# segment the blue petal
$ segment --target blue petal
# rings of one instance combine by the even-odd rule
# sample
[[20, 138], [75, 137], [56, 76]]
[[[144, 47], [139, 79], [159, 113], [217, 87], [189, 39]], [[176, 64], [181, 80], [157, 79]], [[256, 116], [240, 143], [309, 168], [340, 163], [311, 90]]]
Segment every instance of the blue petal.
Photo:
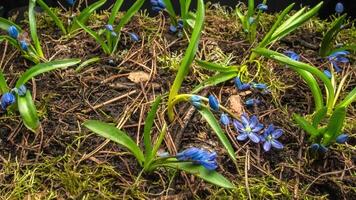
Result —
[[20, 96], [25, 96], [26, 94], [27, 89], [25, 85], [21, 85], [17, 90], [17, 94]]
[[242, 141], [246, 140], [248, 136], [246, 133], [241, 133], [243, 134], [239, 134], [236, 138], [237, 140]]
[[208, 170], [212, 170], [211, 171], [216, 169], [218, 167], [216, 162], [214, 161], [199, 161], [197, 162]]
[[13, 25], [8, 28], [8, 33], [10, 36], [11, 37], [15, 39], [17, 39], [19, 35], [19, 33], [18, 29], [14, 26]]
[[340, 2], [338, 2], [335, 7], [335, 9], [336, 13], [340, 13], [339, 14], [343, 12], [344, 10], [344, 5]]
[[263, 124], [259, 123], [256, 127], [252, 129], [253, 130], [251, 131], [256, 133], [262, 130], [264, 126]]
[[253, 87], [257, 89], [261, 89], [262, 90], [267, 88], [267, 85], [263, 83], [256, 83], [252, 85]]
[[241, 123], [236, 120], [235, 121], [234, 119], [233, 124], [237, 132], [243, 132], [244, 131], [244, 127]]
[[16, 99], [16, 98], [12, 93], [8, 92], [6, 93], [4, 93], [1, 98], [0, 101], [0, 103], [2, 110], [6, 110], [8, 106], [9, 106], [15, 103]]
[[253, 142], [255, 143], [259, 143], [260, 141], [260, 139], [258, 135], [253, 132], [249, 133], [251, 134], [248, 134], [249, 139]]
[[256, 115], [254, 115], [250, 118], [249, 123], [249, 125], [252, 129], [253, 128], [258, 124], [258, 119]]
[[267, 152], [271, 149], [271, 143], [269, 141], [265, 141], [267, 142], [264, 142], [263, 147], [264, 151]]
[[271, 143], [273, 147], [279, 149], [283, 149], [284, 145], [283, 147], [283, 144], [278, 141], [274, 139], [270, 141], [272, 142]]
[[209, 104], [211, 108], [212, 109], [216, 111], [220, 110], [219, 109], [219, 103], [216, 97], [212, 95], [209, 95], [208, 100], [209, 98]]
[[27, 51], [28, 49], [28, 45], [26, 41], [22, 40], [20, 42], [20, 46], [22, 50]]
[[349, 59], [345, 57], [337, 57], [336, 56], [335, 61], [343, 63], [349, 63]]
[[170, 25], [169, 30], [171, 33], [176, 33], [178, 30], [176, 26], [172, 25]]
[[244, 112], [241, 116], [241, 121], [244, 126], [248, 126], [250, 122], [249, 123], [249, 118], [247, 114], [245, 113]]
[[287, 50], [289, 51], [285, 51], [284, 54], [291, 58], [292, 60], [299, 61], [300, 60], [300, 56], [298, 54], [293, 51]]
[[332, 64], [334, 68], [336, 73], [338, 73], [342, 71], [342, 70], [335, 61], [331, 61]]
[[328, 70], [324, 70], [323, 72], [330, 80], [332, 77], [332, 75], [330, 71]]
[[265, 4], [262, 3], [257, 5], [257, 9], [263, 11], [267, 11], [268, 10], [268, 6]]
[[314, 151], [318, 151], [320, 147], [320, 145], [316, 143], [313, 144], [309, 147]]
[[230, 119], [227, 114], [223, 113], [222, 113], [220, 118], [220, 122], [224, 125], [226, 126], [230, 124]]
[[106, 26], [105, 24], [105, 29], [111, 32], [115, 30], [114, 29], [112, 25], [111, 24], [107, 24]]
[[272, 135], [272, 137], [276, 139], [280, 137], [283, 133], [283, 130], [281, 129], [276, 129], [278, 130], [274, 130], [271, 135]]
[[348, 135], [346, 134], [342, 134], [340, 135], [336, 138], [336, 142], [340, 144], [341, 144], [345, 143], [348, 139]]
[[139, 36], [135, 33], [129, 32], [128, 34], [130, 35], [130, 39], [134, 42], [138, 42], [140, 40]]
[[264, 134], [264, 137], [266, 137], [270, 135], [271, 135], [274, 130], [274, 126], [275, 125], [271, 124], [264, 130], [263, 136]]

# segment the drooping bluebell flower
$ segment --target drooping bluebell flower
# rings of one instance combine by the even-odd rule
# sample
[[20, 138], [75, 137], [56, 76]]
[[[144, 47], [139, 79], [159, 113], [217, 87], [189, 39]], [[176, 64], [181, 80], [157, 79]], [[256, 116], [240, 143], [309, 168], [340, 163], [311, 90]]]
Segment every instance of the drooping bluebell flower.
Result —
[[230, 123], [230, 119], [228, 115], [224, 113], [222, 113], [220, 117], [220, 121], [223, 125], [228, 126]]
[[311, 145], [310, 148], [314, 151], [319, 151], [323, 153], [324, 153], [329, 149], [324, 146], [325, 145], [315, 143]]
[[259, 100], [254, 98], [250, 98], [245, 101], [245, 105], [249, 107], [260, 104], [262, 102]]
[[107, 24], [106, 26], [105, 24], [105, 29], [111, 32], [115, 30], [114, 29], [112, 25], [111, 24]]
[[340, 51], [337, 51], [333, 53], [328, 56], [328, 59], [331, 63], [334, 68], [336, 73], [340, 72], [343, 70], [339, 67], [339, 63], [348, 63], [349, 61], [350, 60], [346, 57], [349, 53], [348, 51], [344, 50]]
[[263, 128], [263, 124], [259, 123], [257, 116], [253, 115], [250, 119], [246, 113], [243, 113], [241, 116], [241, 124], [239, 121], [235, 120], [234, 119], [233, 124], [236, 130], [239, 134], [236, 139], [240, 141], [243, 141], [247, 139], [248, 137], [252, 142], [256, 143], [259, 143], [260, 141], [259, 133]]
[[336, 13], [341, 14], [343, 11], [344, 13], [344, 5], [340, 2], [339, 2], [335, 5], [335, 9]]
[[217, 99], [214, 95], [209, 95], [208, 100], [209, 98], [209, 104], [210, 108], [214, 110], [214, 111], [218, 111], [219, 109], [219, 103]]
[[27, 91], [27, 89], [25, 85], [21, 85], [17, 90], [17, 94], [20, 96], [25, 96]]
[[332, 77], [332, 75], [330, 71], [328, 70], [324, 70], [323, 72], [330, 80]]
[[28, 43], [24, 40], [22, 40], [18, 43], [20, 44], [20, 48], [25, 51], [29, 50], [28, 49]]
[[257, 9], [263, 11], [267, 11], [268, 10], [268, 6], [265, 4], [262, 3], [257, 5]]
[[130, 38], [133, 42], [138, 42], [140, 40], [139, 36], [135, 33], [131, 32], [127, 33], [129, 34]]
[[75, 4], [76, 0], [66, 0], [69, 5], [72, 6]]
[[345, 143], [348, 139], [348, 135], [346, 134], [341, 134], [336, 138], [336, 142], [340, 144], [341, 144]]
[[236, 77], [234, 81], [235, 85], [235, 86], [238, 90], [242, 90], [241, 91], [250, 89], [251, 86], [249, 85], [251, 84], [243, 83], [239, 77]]
[[195, 147], [191, 147], [181, 152], [176, 155], [177, 160], [182, 161], [192, 161], [194, 164], [198, 164], [203, 166], [204, 167], [209, 170], [214, 170], [218, 167], [216, 159], [217, 155], [216, 152], [209, 152]]
[[152, 5], [152, 9], [154, 12], [158, 12], [165, 9], [166, 6], [165, 5], [163, 1], [161, 0], [150, 0], [150, 1]]
[[253, 88], [262, 90], [267, 89], [267, 85], [263, 83], [252, 83], [251, 85]]
[[201, 97], [197, 95], [193, 95], [192, 97], [191, 95], [190, 101], [192, 104], [196, 109], [200, 109], [202, 105], [201, 104]]
[[19, 35], [19, 33], [18, 29], [14, 26], [13, 25], [8, 28], [8, 32], [9, 36], [15, 39], [17, 39]]
[[296, 53], [293, 51], [287, 50], [289, 51], [285, 51], [284, 54], [293, 60], [298, 61], [300, 60], [300, 56]]
[[0, 105], [2, 109], [2, 110], [6, 110], [8, 106], [9, 106], [15, 103], [16, 99], [14, 95], [10, 92], [6, 92], [8, 93], [4, 93], [1, 98], [0, 101]]
[[281, 129], [275, 129], [275, 128], [272, 123], [264, 131], [262, 138], [261, 136], [261, 140], [263, 143], [263, 147], [264, 151], [268, 152], [271, 148], [272, 147], [276, 148], [277, 149], [281, 149], [284, 147], [282, 143], [280, 143], [277, 139], [283, 134], [283, 130]]

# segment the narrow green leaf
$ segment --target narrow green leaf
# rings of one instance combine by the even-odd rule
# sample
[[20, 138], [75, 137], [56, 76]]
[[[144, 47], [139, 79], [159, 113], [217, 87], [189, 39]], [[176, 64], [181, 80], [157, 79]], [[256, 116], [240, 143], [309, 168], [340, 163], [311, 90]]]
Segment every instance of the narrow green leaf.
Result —
[[106, 1], [107, 0], [100, 0], [96, 2], [87, 7], [83, 10], [80, 13], [80, 15], [74, 18], [73, 23], [69, 30], [70, 30], [69, 32], [71, 33], [76, 30], [80, 28], [78, 22], [85, 25], [89, 18], [91, 14], [101, 7]]
[[114, 126], [111, 125], [106, 123], [95, 120], [89, 120], [85, 122], [84, 121], [83, 125], [90, 130], [95, 133], [101, 136], [117, 143], [123, 146], [129, 150], [136, 158], [141, 166], [144, 161], [144, 157], [143, 153], [133, 140], [124, 132]]
[[346, 14], [344, 14], [336, 19], [330, 26], [323, 38], [321, 44], [319, 51], [320, 56], [325, 57], [329, 55], [333, 46], [333, 41], [336, 36], [340, 31], [343, 24], [345, 20]]
[[9, 87], [8, 86], [6, 80], [2, 71], [0, 69], [0, 91], [1, 93], [5, 93], [9, 91]]
[[227, 150], [229, 157], [234, 161], [236, 161], [235, 153], [233, 148], [226, 134], [222, 129], [219, 123], [215, 118], [212, 112], [207, 108], [203, 106], [198, 110], [203, 117], [205, 119], [216, 134], [226, 150]]
[[209, 62], [207, 61], [197, 60], [195, 61], [199, 64], [198, 65], [205, 69], [213, 71], [224, 72], [236, 71], [236, 72], [238, 71], [236, 66], [226, 66], [214, 63]]
[[322, 107], [322, 108], [316, 111], [313, 117], [312, 123], [315, 128], [317, 129], [320, 122], [326, 117], [327, 111], [327, 107]]
[[65, 34], [67, 33], [67, 32], [62, 22], [56, 14], [50, 9], [46, 3], [41, 0], [37, 0], [37, 2], [40, 6], [52, 19], [64, 35]]
[[4, 40], [8, 41], [11, 45], [17, 48], [20, 48], [16, 39], [10, 37], [5, 35], [1, 35], [3, 36], [0, 36], [0, 42]]
[[32, 99], [31, 93], [28, 91], [26, 91], [26, 95], [24, 96], [18, 96], [17, 94], [17, 101], [18, 109], [19, 111], [24, 124], [28, 129], [35, 133], [36, 133], [39, 126], [40, 126], [40, 122], [38, 117], [36, 108]]
[[317, 137], [319, 133], [317, 129], [311, 124], [302, 117], [301, 116], [297, 114], [293, 114], [293, 118], [294, 120], [298, 125], [298, 126], [308, 133], [313, 137]]
[[1, 18], [0, 16], [0, 29], [5, 30], [3, 31], [8, 31], [8, 28], [11, 26], [15, 26], [18, 30], [19, 32], [23, 32], [22, 31], [21, 27], [16, 24], [13, 22], [4, 18]]
[[16, 86], [17, 88], [24, 84], [29, 80], [34, 77], [40, 74], [54, 70], [62, 68], [64, 68], [78, 64], [80, 61], [80, 59], [65, 59], [63, 60], [53, 61], [45, 63], [41, 63], [34, 66], [29, 69], [23, 73], [16, 83]]
[[349, 105], [356, 100], [356, 88], [354, 88], [344, 99], [344, 100], [337, 105], [336, 108], [344, 107], [348, 107], [348, 105]]
[[84, 68], [92, 64], [99, 62], [101, 59], [100, 57], [93, 57], [83, 62], [76, 68], [75, 72], [79, 72], [80, 71]]
[[[109, 25], [114, 25], [115, 20], [122, 5], [123, 1], [124, 0], [116, 0], [116, 1], [111, 11], [111, 12], [108, 22]], [[113, 37], [111, 33], [109, 32], [111, 31], [106, 31], [107, 44], [109, 49], [112, 49], [112, 37]]]
[[218, 73], [218, 74], [211, 77], [206, 80], [205, 80], [194, 88], [192, 91], [193, 95], [195, 93], [197, 93], [203, 89], [210, 86], [214, 86], [221, 83], [225, 82], [234, 78], [238, 75], [238, 72], [232, 71], [228, 72], [226, 72]]
[[203, 166], [191, 164], [192, 163], [185, 163], [181, 162], [183, 163], [165, 163], [160, 166], [162, 166], [181, 170], [194, 175], [208, 182], [223, 188], [232, 189], [236, 187], [226, 178], [222, 175], [215, 171], [210, 171], [203, 167]]
[[91, 36], [99, 43], [105, 54], [110, 54], [110, 50], [106, 43], [102, 40], [98, 34], [83, 24], [79, 21], [75, 22], [85, 31]]
[[254, 0], [248, 0], [248, 6], [247, 19], [248, 19], [253, 16], [255, 7], [254, 2]]
[[145, 120], [144, 131], [144, 136], [145, 154], [145, 158], [147, 159], [152, 153], [152, 145], [151, 136], [151, 132], [156, 114], [157, 111], [159, 107], [159, 105], [161, 101], [161, 96], [158, 96], [152, 105], [150, 110]]
[[174, 25], [176, 26], [177, 25], [176, 14], [173, 6], [171, 0], [163, 0], [164, 3], [166, 7], [166, 11], [167, 11], [173, 24]]
[[29, 20], [30, 34], [35, 47], [37, 53], [39, 57], [44, 58], [44, 55], [41, 46], [41, 44], [38, 37], [37, 32], [36, 18], [35, 14], [36, 14], [34, 9], [36, 5], [36, 0], [30, 0], [29, 3], [29, 10], [28, 12]]
[[346, 107], [342, 107], [335, 109], [335, 110], [329, 120], [329, 122], [327, 126], [327, 130], [324, 134], [322, 144], [327, 145], [329, 145], [332, 141], [336, 139], [337, 136], [341, 133], [345, 119], [346, 115]]

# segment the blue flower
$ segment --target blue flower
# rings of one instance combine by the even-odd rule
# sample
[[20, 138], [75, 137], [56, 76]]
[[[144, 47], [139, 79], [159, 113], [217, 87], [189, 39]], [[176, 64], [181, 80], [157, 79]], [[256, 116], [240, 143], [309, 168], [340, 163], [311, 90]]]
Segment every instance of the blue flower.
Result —
[[105, 29], [111, 32], [115, 31], [114, 30], [113, 26], [109, 24], [107, 24], [106, 26], [105, 24]]
[[230, 119], [228, 115], [224, 113], [222, 113], [220, 119], [220, 121], [223, 125], [228, 126], [230, 123]]
[[194, 164], [198, 164], [203, 166], [204, 167], [209, 170], [214, 170], [218, 167], [216, 159], [217, 155], [216, 152], [209, 152], [195, 147], [191, 147], [181, 152], [176, 155], [177, 160], [182, 161], [192, 161]]
[[336, 73], [341, 72], [342, 70], [339, 66], [338, 64], [341, 63], [348, 63], [349, 61], [350, 60], [346, 57], [349, 53], [349, 52], [344, 50], [342, 51], [337, 51], [333, 53], [328, 56], [328, 59], [331, 63], [334, 68]]
[[183, 29], [184, 23], [182, 19], [179, 19], [178, 22], [177, 28], [179, 29]]
[[169, 31], [172, 33], [176, 33], [178, 30], [176, 26], [172, 25], [169, 26]]
[[76, 0], [66, 0], [69, 5], [72, 6], [75, 4]]
[[19, 35], [19, 33], [18, 29], [14, 26], [13, 25], [8, 28], [8, 32], [9, 36], [15, 39], [17, 39]]
[[2, 109], [2, 110], [6, 110], [8, 106], [9, 106], [15, 103], [16, 99], [14, 95], [10, 92], [6, 92], [8, 93], [4, 93], [1, 98], [0, 101], [0, 105]]
[[201, 107], [201, 97], [197, 95], [193, 95], [192, 97], [191, 95], [190, 101], [192, 104], [196, 109], [200, 109]]
[[17, 90], [17, 94], [20, 96], [25, 96], [27, 91], [27, 89], [25, 85], [21, 85]]
[[268, 10], [268, 6], [265, 4], [262, 3], [257, 5], [257, 9], [263, 11], [267, 11]]
[[135, 33], [129, 32], [128, 34], [130, 35], [130, 39], [134, 42], [138, 42], [140, 40], [139, 36]]
[[330, 80], [332, 77], [332, 75], [330, 71], [328, 70], [324, 70], [323, 72]]
[[252, 83], [251, 86], [256, 89], [261, 89], [262, 90], [267, 89], [267, 85], [263, 83]]
[[289, 51], [285, 51], [284, 54], [293, 60], [298, 61], [300, 60], [300, 56], [296, 53], [293, 51], [287, 50]]
[[210, 108], [214, 110], [214, 111], [218, 111], [219, 109], [219, 103], [216, 97], [212, 95], [209, 95], [208, 100], [209, 98], [209, 104]]
[[340, 2], [338, 2], [335, 7], [335, 9], [336, 13], [341, 14], [344, 10], [344, 5]]
[[246, 113], [245, 113], [241, 115], [241, 123], [236, 120], [233, 121], [233, 124], [236, 130], [239, 134], [237, 137], [237, 140], [242, 141], [246, 140], [248, 137], [252, 142], [256, 143], [259, 143], [260, 141], [259, 133], [263, 128], [263, 124], [259, 123], [257, 116], [253, 115], [250, 119]]
[[241, 79], [238, 77], [236, 77], [234, 83], [235, 83], [235, 87], [239, 90], [241, 90], [241, 91], [250, 89], [251, 85], [250, 87], [250, 84], [242, 83]]
[[20, 44], [20, 48], [25, 51], [29, 50], [28, 49], [28, 45], [26, 41], [24, 40], [22, 40], [18, 43]]
[[248, 21], [250, 25], [254, 23], [255, 22], [255, 18], [253, 17], [249, 17]]
[[152, 9], [154, 12], [158, 12], [165, 9], [166, 6], [165, 5], [163, 1], [161, 0], [150, 0], [150, 1], [152, 5]]
[[272, 147], [276, 148], [277, 149], [281, 149], [284, 147], [277, 139], [283, 134], [283, 130], [281, 129], [275, 129], [272, 123], [264, 131], [262, 138], [261, 136], [261, 141], [264, 143], [263, 146], [264, 151], [268, 152], [271, 148]]
[[319, 151], [323, 153], [324, 153], [328, 150], [324, 145], [315, 143], [311, 145], [310, 148], [314, 151]]
[[249, 107], [260, 104], [262, 102], [260, 100], [253, 98], [251, 98], [245, 101], [245, 105]]
[[336, 138], [336, 142], [340, 144], [341, 144], [345, 143], [348, 139], [348, 135], [346, 134], [341, 134]]

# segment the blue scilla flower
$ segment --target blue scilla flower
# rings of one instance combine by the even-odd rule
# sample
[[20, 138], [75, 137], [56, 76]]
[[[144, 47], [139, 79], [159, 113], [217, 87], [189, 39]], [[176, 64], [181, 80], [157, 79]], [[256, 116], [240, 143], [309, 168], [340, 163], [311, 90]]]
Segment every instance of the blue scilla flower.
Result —
[[311, 145], [310, 148], [314, 151], [319, 151], [323, 153], [324, 153], [329, 149], [324, 146], [325, 145], [315, 143]]
[[336, 142], [340, 144], [341, 144], [345, 143], [348, 139], [348, 135], [346, 134], [341, 134], [336, 138]]
[[165, 5], [163, 1], [161, 0], [150, 0], [150, 1], [152, 5], [152, 9], [154, 12], [158, 12], [165, 9], [166, 6]]
[[171, 33], [175, 33], [179, 31], [178, 30], [176, 26], [172, 25], [169, 26], [169, 30]]
[[69, 5], [72, 6], [75, 4], [76, 0], [66, 0]]
[[209, 95], [208, 100], [209, 100], [209, 104], [210, 108], [214, 110], [214, 111], [218, 111], [219, 109], [219, 103], [217, 99], [214, 95]]
[[268, 152], [271, 148], [272, 147], [276, 148], [277, 149], [283, 149], [284, 145], [277, 140], [283, 133], [283, 130], [281, 129], [275, 129], [275, 127], [271, 123], [264, 131], [262, 138], [261, 136], [261, 140], [263, 143], [263, 147], [264, 151]]
[[230, 123], [230, 119], [228, 115], [224, 113], [222, 113], [220, 117], [220, 121], [223, 125], [228, 126]]
[[296, 53], [293, 51], [287, 50], [289, 51], [285, 51], [284, 54], [293, 60], [298, 61], [300, 60], [300, 56]]
[[252, 83], [251, 85], [253, 88], [262, 90], [267, 89], [267, 85], [263, 83]]
[[323, 72], [330, 80], [332, 77], [332, 75], [330, 71], [328, 70], [324, 70]]
[[347, 51], [343, 50], [341, 51], [337, 51], [331, 54], [327, 57], [328, 59], [331, 63], [334, 68], [336, 73], [340, 72], [343, 70], [339, 67], [339, 63], [348, 63], [349, 61], [349, 60], [346, 56], [350, 53]]
[[201, 97], [197, 95], [193, 95], [192, 97], [191, 95], [190, 101], [192, 104], [196, 109], [200, 109], [202, 105], [201, 104]]
[[28, 49], [28, 43], [24, 40], [22, 40], [18, 43], [20, 44], [20, 48], [25, 51], [29, 50]]
[[19, 35], [19, 31], [18, 30], [15, 26], [11, 25], [13, 26], [9, 26], [8, 31], [9, 36], [15, 39], [17, 39]]
[[265, 4], [262, 3], [257, 5], [257, 9], [263, 11], [267, 11], [268, 10], [268, 6]]
[[18, 89], [17, 87], [17, 94], [20, 96], [25, 96], [27, 91], [27, 89], [25, 85], [21, 85]]
[[209, 170], [214, 170], [218, 167], [216, 159], [217, 155], [216, 152], [212, 152], [206, 151], [205, 150], [194, 147], [191, 147], [181, 152], [176, 155], [177, 160], [182, 161], [191, 161], [195, 164], [198, 164], [203, 166], [204, 167]]
[[249, 107], [256, 105], [258, 105], [262, 102], [259, 100], [254, 98], [250, 98], [245, 101], [245, 105]]
[[241, 91], [250, 89], [251, 85], [250, 87], [250, 84], [243, 83], [239, 77], [236, 77], [234, 81], [235, 85], [235, 86], [238, 90], [242, 90]]
[[248, 137], [252, 142], [256, 143], [259, 143], [260, 141], [259, 133], [263, 128], [263, 124], [259, 123], [257, 116], [253, 115], [250, 119], [249, 116], [245, 113], [244, 112], [241, 116], [241, 124], [239, 121], [235, 120], [234, 119], [233, 124], [236, 130], [239, 134], [236, 139], [240, 141], [243, 141], [247, 139]]
[[129, 34], [130, 38], [133, 42], [138, 42], [140, 40], [139, 36], [135, 33], [131, 32], [127, 33]]
[[9, 106], [15, 103], [16, 99], [14, 95], [10, 92], [6, 92], [8, 93], [4, 93], [1, 98], [0, 101], [0, 105], [2, 109], [2, 110], [6, 110], [8, 106]]
[[105, 24], [105, 29], [111, 32], [115, 31], [114, 30], [113, 26], [111, 24], [107, 24], [106, 26]]
[[336, 13], [340, 14], [344, 12], [344, 5], [340, 2], [339, 2], [335, 5], [335, 9]]
[[248, 21], [250, 25], [254, 23], [255, 22], [255, 18], [253, 17], [249, 17]]

